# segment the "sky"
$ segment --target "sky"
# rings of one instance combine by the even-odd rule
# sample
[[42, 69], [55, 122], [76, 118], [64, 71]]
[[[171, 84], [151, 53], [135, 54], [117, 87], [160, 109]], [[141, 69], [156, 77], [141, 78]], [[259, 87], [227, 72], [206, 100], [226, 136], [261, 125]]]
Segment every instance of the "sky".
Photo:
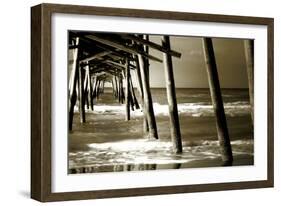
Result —
[[[178, 88], [208, 88], [208, 84], [206, 67], [204, 61], [202, 46], [202, 38], [194, 37], [181, 37], [171, 36], [170, 39], [172, 49], [181, 53], [182, 54], [181, 58], [172, 57], [173, 63], [173, 67], [176, 86]], [[247, 75], [243, 40], [239, 39], [213, 38], [213, 42], [215, 54], [219, 76], [221, 88], [248, 88]], [[165, 80], [163, 64], [155, 61], [150, 61], [150, 84], [152, 88], [159, 87], [165, 87]], [[150, 40], [161, 45], [161, 36], [150, 36]], [[152, 49], [150, 49], [150, 54], [162, 58], [162, 53]]]

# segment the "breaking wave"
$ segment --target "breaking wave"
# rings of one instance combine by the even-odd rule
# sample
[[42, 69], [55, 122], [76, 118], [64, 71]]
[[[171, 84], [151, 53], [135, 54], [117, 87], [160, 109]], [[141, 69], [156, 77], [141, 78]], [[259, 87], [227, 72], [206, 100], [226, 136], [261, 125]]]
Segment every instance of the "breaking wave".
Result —
[[[211, 104], [201, 102], [203, 103], [184, 103], [178, 104], [178, 110], [179, 114], [184, 115], [196, 117], [203, 117], [214, 116], [213, 106]], [[241, 116], [245, 115], [250, 114], [250, 107], [249, 102], [245, 101], [235, 101], [237, 102], [225, 103], [224, 106], [226, 115], [233, 117], [234, 116]], [[123, 105], [95, 105], [94, 107], [94, 111], [88, 110], [86, 108], [86, 112], [92, 112], [98, 114], [110, 114], [114, 115], [115, 114], [120, 115], [125, 114], [125, 106]], [[155, 115], [162, 115], [167, 116], [168, 114], [168, 105], [164, 105], [157, 103], [153, 103], [153, 106]], [[143, 114], [141, 109], [136, 110], [130, 113], [134, 116], [142, 116]], [[78, 108], [76, 108], [76, 111], [78, 111]]]
[[[178, 164], [186, 163], [197, 160], [220, 158], [220, 150], [218, 141], [210, 140], [201, 140], [189, 142], [184, 142], [183, 147], [183, 154], [174, 154], [171, 142], [157, 140], [139, 139], [137, 140], [129, 140], [107, 143], [94, 143], [88, 145], [90, 150], [86, 152], [69, 152], [69, 167], [71, 168], [90, 167], [95, 166], [95, 167], [125, 164], [165, 164], [180, 163]], [[249, 139], [250, 140], [237, 140], [231, 142], [234, 156], [237, 155], [253, 155], [253, 150], [249, 149], [253, 147], [254, 141]]]

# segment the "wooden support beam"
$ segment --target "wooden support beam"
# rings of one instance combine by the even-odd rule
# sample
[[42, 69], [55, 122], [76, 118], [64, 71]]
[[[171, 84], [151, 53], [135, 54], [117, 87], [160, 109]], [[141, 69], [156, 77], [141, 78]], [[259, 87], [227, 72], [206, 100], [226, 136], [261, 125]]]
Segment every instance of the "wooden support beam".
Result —
[[100, 94], [104, 93], [103, 92], [103, 88], [104, 82], [103, 78], [101, 78], [100, 87]]
[[114, 76], [119, 74], [115, 71], [115, 69], [114, 68], [106, 68], [104, 71], [104, 73], [110, 76]]
[[123, 38], [129, 39], [142, 44], [157, 50], [161, 52], [167, 53], [171, 55], [172, 56], [179, 58], [181, 57], [181, 53], [177, 52], [178, 51], [168, 50], [162, 46], [148, 40], [141, 38], [141, 37], [129, 34], [127, 35], [121, 35], [125, 37]]
[[80, 35], [80, 42], [84, 43], [83, 44], [82, 46], [84, 50], [84, 47], [86, 47], [86, 49], [92, 52], [96, 52], [95, 51], [93, 48], [93, 46], [94, 46], [105, 51], [112, 52], [106, 56], [115, 57], [121, 57], [119, 58], [124, 59], [125, 57], [130, 59], [131, 57], [131, 53], [125, 52], [126, 51], [117, 50], [115, 47], [109, 46], [100, 42], [94, 40], [86, 37], [82, 35]]
[[82, 71], [84, 75], [83, 78], [84, 78], [83, 81], [84, 81], [83, 84], [83, 91], [87, 91], [87, 86], [88, 82], [87, 79], [88, 81], [86, 69], [83, 68], [84, 66], [79, 65], [81, 66], [79, 67], [82, 67], [83, 71]]
[[122, 70], [123, 72], [123, 69], [127, 68], [122, 65], [120, 66], [121, 65], [117, 63], [115, 64], [111, 62], [103, 62], [103, 64], [108, 65], [110, 67], [115, 69], [115, 68], [119, 70]]
[[134, 61], [135, 59], [131, 57], [131, 52], [130, 54], [126, 53], [124, 53], [128, 55], [120, 54], [120, 51], [119, 53], [115, 52], [115, 53], [108, 54], [107, 56], [115, 60], [124, 60], [122, 59], [127, 58], [131, 61]]
[[[136, 66], [136, 70], [134, 70], [136, 75], [137, 83], [137, 87], [139, 94], [141, 98], [141, 102], [143, 115], [143, 128], [144, 134], [148, 133], [149, 131], [148, 121], [147, 118], [147, 114], [144, 101], [143, 84], [141, 77], [140, 66], [138, 57], [135, 62]], [[147, 67], [144, 68], [147, 68], [147, 76], [149, 71]]]
[[143, 115], [143, 130], [145, 134], [149, 131], [148, 123], [147, 118], [147, 114], [144, 101], [143, 86], [143, 84], [141, 79], [141, 75], [139, 62], [138, 58], [135, 62], [136, 64], [136, 68], [135, 72], [138, 84], [137, 85], [138, 91], [141, 98], [142, 109]]
[[[74, 107], [76, 103], [77, 99], [76, 87], [78, 79], [79, 59], [78, 61], [79, 52], [78, 47], [72, 51], [73, 53], [73, 62], [71, 66], [71, 73], [69, 82], [70, 86], [69, 90], [70, 90], [69, 96], [70, 100], [69, 114], [68, 125], [69, 130], [72, 130], [73, 119], [74, 111]], [[75, 45], [78, 45], [79, 43], [79, 37], [75, 38]]]
[[215, 57], [212, 40], [211, 38], [203, 38], [202, 40], [203, 46], [203, 50], [205, 61], [207, 71], [210, 90], [216, 121], [218, 135], [219, 145], [220, 143], [222, 162], [223, 160], [224, 165], [232, 165], [233, 159], [232, 150], [229, 136], [226, 118], [223, 103], [220, 86]]
[[80, 121], [81, 123], [85, 123], [86, 122], [85, 113], [85, 105], [84, 88], [84, 76], [82, 67], [79, 67], [79, 107], [80, 117]]
[[91, 82], [92, 92], [91, 97], [91, 101], [93, 104], [93, 108], [94, 110], [94, 105], [95, 91], [96, 77], [92, 75], [91, 74], [90, 72]]
[[123, 103], [123, 90], [122, 86], [123, 88], [122, 83], [122, 77], [123, 76], [119, 75], [117, 77], [118, 82], [117, 80], [118, 84], [118, 99], [119, 103]]
[[112, 87], [112, 94], [115, 99], [116, 96], [116, 92], [114, 84], [114, 80], [112, 76], [112, 79], [110, 83], [111, 83]]
[[98, 94], [98, 98], [99, 98], [102, 92], [102, 79], [100, 78], [99, 85], [98, 89], [99, 87]]
[[111, 83], [112, 87], [113, 97], [115, 97], [116, 93], [114, 82], [114, 76], [112, 76]]
[[117, 80], [117, 76], [115, 74], [114, 79], [116, 90], [116, 97], [120, 96], [119, 95], [119, 89]]
[[126, 61], [126, 66], [125, 73], [126, 89], [126, 94], [125, 98], [126, 106], [126, 118], [125, 116], [126, 121], [130, 120], [130, 80], [129, 82], [130, 78], [130, 71], [129, 62], [127, 58]]
[[134, 104], [132, 96], [131, 90], [130, 88], [129, 102], [130, 107], [132, 111], [136, 110], [134, 108]]
[[[143, 46], [144, 48], [144, 52], [147, 54], [149, 54], [149, 46], [144, 44]], [[149, 41], [149, 35], [145, 34], [144, 36], [143, 34], [143, 40], [148, 41]]]
[[99, 91], [99, 98], [102, 93], [103, 80], [104, 79], [100, 78]]
[[96, 89], [96, 100], [100, 99], [99, 98], [100, 92], [100, 81], [98, 78]]
[[147, 115], [147, 119], [149, 128], [149, 137], [152, 138], [158, 139], [158, 135], [156, 121], [153, 107], [151, 94], [149, 86], [149, 80], [147, 74], [147, 70], [146, 70], [143, 56], [139, 55], [138, 56], [140, 68], [141, 76], [143, 87], [144, 100], [145, 110]]
[[[108, 60], [104, 60], [105, 63], [109, 63], [110, 65], [117, 66], [117, 67], [126, 69], [127, 68], [127, 64], [126, 63], [124, 64], [119, 63], [114, 61]], [[127, 62], [127, 59], [126, 60]]]
[[98, 83], [99, 81], [97, 77], [95, 77], [95, 83], [93, 92], [93, 96], [97, 101], [97, 95]]
[[91, 56], [83, 59], [84, 60], [80, 60], [80, 63], [87, 63], [92, 60], [100, 58], [109, 54], [113, 52], [110, 51], [105, 51], [101, 52], [97, 54]]
[[121, 76], [120, 80], [121, 86], [120, 90], [121, 88], [121, 103], [123, 104], [125, 100], [125, 94], [123, 84], [123, 77]]
[[[173, 70], [172, 59], [171, 55], [167, 53], [163, 53], [164, 66], [164, 70], [166, 82], [167, 100], [168, 100], [169, 110], [170, 125], [172, 144], [173, 142], [173, 149], [175, 153], [182, 153], [182, 143], [181, 136], [179, 119], [178, 112], [176, 95], [176, 91], [174, 77]], [[168, 36], [163, 36], [162, 39], [162, 45], [166, 50], [170, 50], [170, 40]]]
[[145, 57], [155, 61], [162, 62], [162, 60], [158, 58], [151, 55], [148, 55], [140, 50], [136, 49], [138, 48], [128, 46], [119, 42], [115, 42], [115, 41], [111, 39], [107, 39], [96, 35], [87, 35], [86, 37], [95, 41], [105, 44], [105, 45], [113, 47], [124, 51], [133, 54], [139, 54]]
[[102, 93], [104, 93], [104, 87], [105, 81], [103, 79], [102, 84]]
[[[76, 49], [80, 47], [77, 45], [68, 45], [68, 49]], [[77, 38], [79, 38], [78, 36]]]
[[105, 62], [107, 61], [103, 60], [98, 63], [97, 62], [95, 63], [89, 63], [89, 65], [91, 68], [91, 72], [96, 72], [103, 71], [109, 69], [116, 70], [114, 69], [120, 70], [122, 71], [125, 67], [123, 65], [121, 66], [117, 64], [114, 64], [110, 62]]
[[124, 101], [124, 96], [123, 83], [123, 79], [121, 75], [119, 77], [119, 94], [120, 92], [119, 97], [119, 101], [122, 105]]
[[248, 80], [249, 94], [251, 109], [251, 115], [253, 124], [254, 126], [254, 40], [244, 40], [244, 45], [246, 61], [247, 71]]
[[140, 68], [138, 58], [135, 63], [136, 63], [136, 71], [135, 69], [136, 73], [136, 76], [138, 84], [138, 88], [139, 94], [143, 100], [143, 90], [141, 78]]
[[88, 65], [87, 65], [85, 69], [86, 69], [86, 74], [88, 85], [87, 83], [88, 89], [87, 87], [88, 95], [88, 101], [90, 105], [92, 111], [94, 110], [93, 105], [92, 90], [91, 78], [90, 73], [90, 69]]
[[[145, 58], [147, 59], [144, 59], [144, 65], [146, 69], [148, 82], [148, 86], [150, 89], [150, 76], [149, 59]], [[149, 130], [148, 120], [149, 119], [145, 118], [143, 120], [143, 130], [148, 132]], [[149, 47], [147, 45], [143, 45], [144, 52], [148, 55], [149, 53]], [[141, 35], [140, 37], [147, 41], [149, 41], [149, 35], [143, 35], [143, 36]]]
[[132, 79], [130, 74], [130, 91], [132, 99], [131, 97], [131, 99], [133, 103], [133, 107], [134, 105], [136, 109], [139, 109], [140, 108], [136, 97], [133, 84]]
[[[150, 67], [149, 60], [149, 59], [146, 58], [145, 61], [145, 65], [147, 72], [149, 82], [148, 80], [149, 84], [150, 82], [150, 74], [149, 76], [150, 72], [149, 65]], [[144, 51], [148, 56], [149, 54], [149, 47], [147, 45], [143, 45]], [[149, 35], [145, 35], [143, 36], [144, 40], [150, 41], [149, 40]]]
[[[87, 76], [88, 74], [86, 69], [84, 67], [84, 69], [83, 73], [85, 74], [84, 77], [83, 89], [84, 93], [84, 98], [85, 104], [87, 107], [87, 109], [89, 109], [89, 105], [88, 94], [88, 76]], [[81, 64], [80, 65], [82, 68]]]
[[117, 78], [118, 88], [118, 102], [121, 103], [121, 86], [120, 77], [119, 74]]
[[[109, 64], [114, 65], [122, 68], [126, 68], [128, 66], [126, 64], [122, 64], [111, 60], [104, 60], [105, 63], [111, 63]], [[135, 68], [135, 66], [129, 63], [129, 65], [131, 68]]]

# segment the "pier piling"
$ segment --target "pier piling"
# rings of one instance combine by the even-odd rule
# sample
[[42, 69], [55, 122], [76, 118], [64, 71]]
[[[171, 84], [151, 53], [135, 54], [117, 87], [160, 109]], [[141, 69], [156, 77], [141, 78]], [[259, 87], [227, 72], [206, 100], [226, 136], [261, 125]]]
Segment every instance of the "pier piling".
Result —
[[224, 165], [232, 165], [233, 159], [232, 150], [229, 136], [226, 118], [223, 103], [220, 86], [219, 79], [215, 57], [212, 40], [211, 38], [203, 38], [202, 40], [203, 46], [203, 50], [206, 67], [208, 76], [209, 85], [211, 96], [213, 106], [216, 119], [216, 123], [219, 143], [220, 144], [222, 161], [223, 161]]
[[249, 94], [251, 109], [251, 115], [253, 124], [254, 126], [254, 40], [244, 40], [244, 45], [246, 61], [247, 71], [248, 80]]
[[146, 112], [148, 125], [149, 129], [149, 137], [152, 138], [158, 139], [158, 135], [156, 122], [155, 118], [154, 111], [153, 107], [151, 94], [149, 86], [149, 81], [146, 68], [145, 65], [145, 61], [143, 56], [139, 55], [138, 56], [139, 64], [140, 68], [142, 84], [143, 84], [143, 101]]
[[[170, 54], [168, 53], [163, 53], [164, 67], [165, 76], [166, 84], [167, 97], [168, 101], [169, 111], [170, 125], [172, 144], [173, 142], [173, 148], [176, 153], [182, 153], [182, 143], [181, 136], [179, 119], [178, 112], [176, 94], [174, 76], [173, 71], [172, 58]], [[170, 50], [171, 50], [170, 45], [170, 40], [168, 36], [163, 36], [162, 39], [162, 45], [165, 49]]]
[[128, 121], [130, 120], [130, 70], [128, 58], [127, 60], [126, 58], [126, 62], [125, 66], [126, 64], [125, 73], [126, 89], [125, 104], [126, 102], [126, 115], [125, 120]]
[[80, 119], [80, 123], [84, 123], [86, 122], [85, 113], [85, 105], [84, 88], [84, 75], [83, 68], [81, 65], [79, 68], [79, 73], [78, 71], [79, 75], [79, 103]]
[[79, 50], [78, 49], [79, 41], [79, 37], [76, 37], [74, 43], [77, 47], [73, 49], [73, 61], [71, 69], [71, 77], [69, 82], [70, 86], [70, 92], [69, 94], [70, 98], [70, 102], [68, 125], [69, 130], [72, 130], [73, 119], [74, 111], [74, 107], [76, 103], [77, 99], [76, 87], [78, 79], [78, 73], [79, 63], [78, 54]]

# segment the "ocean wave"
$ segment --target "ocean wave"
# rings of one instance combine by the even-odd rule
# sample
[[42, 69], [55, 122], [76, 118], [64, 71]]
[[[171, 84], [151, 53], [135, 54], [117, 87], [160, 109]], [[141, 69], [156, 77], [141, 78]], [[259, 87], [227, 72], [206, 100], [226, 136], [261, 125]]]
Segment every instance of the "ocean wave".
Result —
[[[220, 150], [218, 141], [212, 140], [205, 140], [195, 141], [191, 143], [185, 142], [183, 144], [183, 154], [175, 154], [173, 151], [173, 147], [171, 142], [158, 140], [141, 139], [137, 140], [126, 140], [117, 142], [105, 143], [94, 143], [88, 145], [90, 150], [86, 152], [69, 152], [69, 168], [76, 168], [88, 166], [106, 166], [122, 164], [158, 164], [185, 163], [197, 160], [220, 158]], [[234, 156], [239, 155], [253, 155], [253, 149], [254, 140], [237, 140], [231, 142]]]
[[[196, 117], [203, 117], [214, 116], [214, 112], [212, 104], [201, 102], [199, 103], [182, 103], [178, 104], [178, 113], [182, 115], [184, 115]], [[248, 101], [236, 101], [236, 102], [226, 103], [224, 105], [225, 112], [227, 116], [241, 116], [245, 115], [250, 114], [250, 110], [251, 108]], [[125, 114], [125, 106], [123, 105], [95, 105], [94, 107], [94, 111], [88, 110], [86, 107], [86, 112], [98, 114], [110, 114], [115, 115], [113, 114], [121, 115]], [[166, 116], [169, 114], [168, 105], [164, 105], [157, 103], [153, 103], [153, 106], [155, 115], [162, 115]], [[142, 116], [143, 114], [141, 109], [137, 109], [139, 110], [131, 111], [132, 116]], [[78, 112], [78, 107], [76, 107], [74, 111]]]

